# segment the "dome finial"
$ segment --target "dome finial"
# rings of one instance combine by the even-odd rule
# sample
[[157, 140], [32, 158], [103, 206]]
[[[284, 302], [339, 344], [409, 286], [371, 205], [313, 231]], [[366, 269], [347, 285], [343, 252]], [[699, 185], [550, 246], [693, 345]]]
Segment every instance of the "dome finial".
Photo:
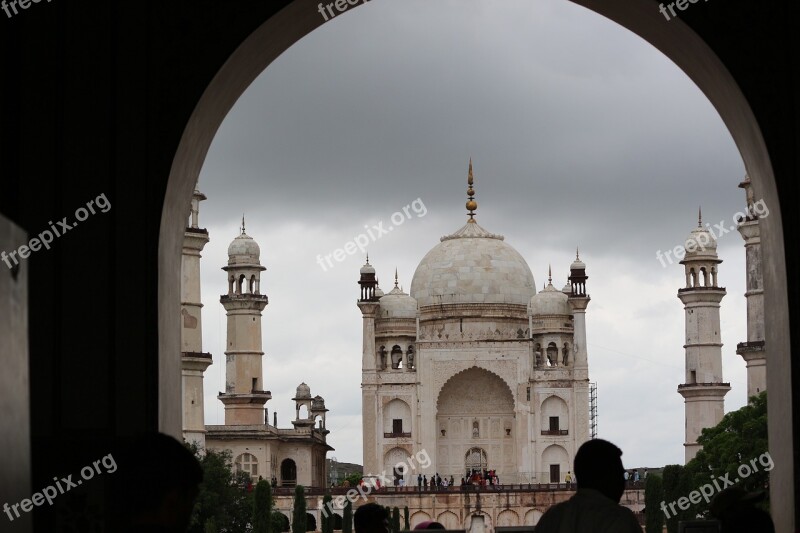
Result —
[[241, 229], [241, 234], [244, 235], [245, 233], [245, 217], [244, 213], [243, 213]]
[[466, 207], [468, 210], [469, 219], [468, 222], [475, 223], [474, 217], [474, 213], [477, 208], [477, 203], [474, 199], [475, 191], [473, 187], [474, 180], [473, 171], [472, 161], [471, 156], [469, 161], [468, 178], [468, 191], [467, 189], [468, 200], [466, 203]]
[[398, 288], [398, 272], [396, 267], [395, 272], [395, 280], [394, 287], [397, 288]]
[[369, 264], [369, 256], [367, 251], [366, 256], [366, 264]]
[[699, 206], [698, 211], [698, 227], [702, 227], [702, 215], [701, 206]]
[[552, 285], [552, 272], [551, 265], [548, 265], [548, 284], [551, 285]]
[[576, 246], [576, 261], [578, 261], [580, 260], [579, 255], [579, 247]]

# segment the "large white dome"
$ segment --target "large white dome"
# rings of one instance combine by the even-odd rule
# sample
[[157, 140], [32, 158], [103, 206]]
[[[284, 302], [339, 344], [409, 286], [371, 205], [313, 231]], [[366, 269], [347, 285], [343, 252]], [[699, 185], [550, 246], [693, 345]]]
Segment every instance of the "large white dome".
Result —
[[445, 303], [500, 303], [527, 306], [532, 296], [536, 293], [534, 279], [530, 269], [523, 257], [499, 235], [489, 233], [475, 222], [470, 221], [455, 233], [441, 238], [441, 242], [428, 252], [418, 266], [412, 280], [410, 292], [420, 307]]

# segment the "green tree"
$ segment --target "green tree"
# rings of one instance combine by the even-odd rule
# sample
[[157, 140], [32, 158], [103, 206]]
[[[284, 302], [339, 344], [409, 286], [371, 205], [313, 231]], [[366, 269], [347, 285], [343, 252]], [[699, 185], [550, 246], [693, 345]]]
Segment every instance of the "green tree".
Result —
[[253, 533], [272, 533], [272, 518], [273, 500], [270, 482], [261, 479], [256, 486], [253, 502], [253, 508], [252, 529]]
[[[662, 483], [665, 505], [679, 501], [677, 500], [686, 495], [682, 481], [682, 477], [684, 467], [681, 465], [666, 465], [662, 474]], [[674, 515], [670, 510], [670, 516], [666, 518], [666, 522], [668, 533], [678, 533], [678, 521], [684, 518], [686, 511], [681, 511], [677, 506], [671, 507], [677, 512]]]
[[204, 533], [218, 533], [218, 531], [214, 521], [212, 517], [205, 522], [204, 529]]
[[394, 507], [392, 511], [391, 518], [391, 523], [392, 529], [395, 533], [399, 533], [400, 529], [400, 515], [398, 507]]
[[331, 494], [327, 492], [323, 498], [323, 506], [321, 530], [322, 533], [333, 533], [334, 529], [333, 517], [331, 515], [331, 510], [333, 506], [329, 505], [332, 500]]
[[203, 481], [200, 486], [188, 529], [188, 533], [206, 533], [207, 523], [217, 531], [237, 532], [246, 530], [252, 518], [252, 493], [246, 490], [250, 479], [248, 474], [243, 472], [233, 473], [231, 452], [227, 450], [220, 452], [208, 449], [203, 454], [195, 444], [188, 446], [200, 463], [203, 471]]
[[357, 487], [362, 478], [363, 477], [361, 473], [355, 472], [346, 476], [343, 481], [348, 481], [350, 487]]
[[651, 475], [647, 477], [645, 485], [645, 499], [646, 521], [646, 533], [662, 533], [665, 516], [662, 511], [660, 506], [664, 499], [664, 494], [662, 480], [660, 476], [656, 475]]
[[344, 508], [343, 512], [343, 516], [342, 533], [352, 533], [353, 523], [353, 517], [352, 502], [347, 498]]
[[292, 523], [291, 528], [292, 533], [306, 533], [307, 529], [306, 504], [304, 492], [304, 487], [298, 484], [295, 489]]
[[[725, 477], [743, 489], [751, 492], [768, 489], [769, 473], [774, 464], [768, 453], [767, 418], [767, 401], [766, 390], [758, 395], [751, 397], [748, 404], [738, 410], [726, 414], [717, 426], [703, 430], [697, 442], [704, 447], [686, 466], [693, 490], [707, 484], [712, 483], [712, 476], [716, 478]], [[703, 501], [694, 508], [696, 512], [703, 513], [707, 511], [709, 505]], [[768, 498], [764, 503], [764, 509], [769, 510]], [[720, 487], [724, 484], [719, 480]]]
[[404, 525], [404, 530], [410, 530], [409, 514], [409, 510], [408, 506], [405, 506], [403, 511]]

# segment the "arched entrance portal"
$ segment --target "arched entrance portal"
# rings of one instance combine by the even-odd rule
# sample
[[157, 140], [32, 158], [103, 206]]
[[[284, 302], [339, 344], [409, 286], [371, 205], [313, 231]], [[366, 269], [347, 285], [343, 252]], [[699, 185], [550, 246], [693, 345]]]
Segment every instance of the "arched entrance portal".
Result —
[[[731, 71], [699, 35], [678, 18], [666, 23], [651, 0], [631, 0], [627, 2], [590, 2], [586, 0], [569, 0], [595, 11], [639, 35], [676, 63], [708, 97], [730, 130], [754, 184], [767, 204], [774, 207], [774, 215], [764, 220], [762, 234], [765, 286], [767, 342], [775, 356], [768, 359], [768, 386], [775, 401], [769, 403], [770, 435], [770, 452], [776, 464], [782, 465], [771, 477], [773, 515], [778, 530], [793, 530], [796, 504], [794, 477], [798, 469], [793, 456], [795, 431], [787, 431], [780, 421], [789, 420], [797, 423], [792, 411], [792, 374], [786, 267], [782, 218], [770, 156], [758, 121]], [[311, 2], [301, 0], [289, 4], [258, 27], [224, 63], [197, 103], [176, 151], [167, 186], [159, 237], [159, 397], [161, 430], [176, 435], [180, 433], [180, 363], [174, 356], [180, 349], [179, 315], [174, 312], [179, 298], [181, 247], [184, 229], [185, 211], [213, 136], [227, 113], [246, 88], [270, 63], [293, 44], [324, 22]], [[766, 124], [774, 131], [780, 125]], [[728, 45], [718, 43], [723, 50]]]
[[[515, 423], [514, 399], [508, 385], [498, 376], [482, 368], [472, 367], [455, 375], [448, 380], [440, 391], [437, 404], [437, 468], [442, 475], [452, 475], [457, 478], [463, 476], [473, 469], [496, 469], [501, 478], [517, 470], [514, 439], [507, 434], [506, 429], [511, 429]], [[490, 462], [486, 449], [494, 450]], [[467, 463], [475, 465], [467, 468]]]

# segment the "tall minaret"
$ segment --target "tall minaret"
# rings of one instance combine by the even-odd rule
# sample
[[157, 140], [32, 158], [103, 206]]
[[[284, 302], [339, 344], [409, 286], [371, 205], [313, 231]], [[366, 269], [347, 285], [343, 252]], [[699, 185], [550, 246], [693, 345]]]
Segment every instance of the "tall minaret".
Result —
[[222, 268], [228, 275], [228, 293], [221, 296], [220, 301], [227, 312], [226, 391], [218, 395], [225, 407], [225, 425], [262, 425], [266, 423], [264, 405], [271, 397], [270, 391], [263, 391], [261, 313], [268, 303], [268, 296], [260, 294], [260, 273], [267, 269], [260, 264], [260, 249], [257, 243], [245, 233], [244, 216], [240, 233], [228, 247], [228, 265]]
[[589, 439], [589, 388], [587, 339], [586, 330], [586, 310], [590, 301], [590, 297], [586, 292], [586, 265], [580, 259], [578, 250], [576, 248], [576, 259], [570, 266], [570, 275], [568, 279], [571, 291], [568, 295], [568, 302], [573, 313], [573, 334], [574, 364], [573, 376], [575, 397], [576, 423], [575, 432], [576, 448]]
[[182, 346], [182, 391], [183, 413], [183, 439], [190, 443], [195, 441], [201, 450], [205, 448], [203, 373], [212, 362], [211, 353], [204, 353], [202, 349], [202, 338], [200, 260], [202, 250], [209, 241], [208, 230], [198, 227], [199, 203], [207, 197], [195, 189], [191, 202], [190, 222], [185, 231], [182, 253], [181, 312], [182, 320], [181, 338]]
[[376, 295], [377, 282], [375, 269], [370, 263], [367, 255], [366, 263], [360, 270], [360, 297], [357, 304], [362, 313], [362, 412], [363, 446], [363, 470], [365, 474], [376, 474], [381, 470], [382, 454], [378, 449], [380, 440], [379, 435], [382, 421], [378, 420], [378, 400], [377, 391], [378, 387], [377, 358], [375, 343], [375, 320], [380, 306], [379, 299]]
[[754, 194], [750, 180], [749, 175], [746, 175], [744, 181], [738, 185], [745, 190], [747, 203], [747, 216], [740, 221], [737, 228], [745, 241], [746, 257], [746, 291], [745, 295], [747, 303], [747, 341], [737, 344], [737, 352], [746, 362], [747, 368], [748, 398], [766, 390], [766, 365], [767, 353], [765, 345], [764, 318], [764, 298], [759, 217], [755, 210]]
[[701, 448], [697, 441], [702, 429], [717, 426], [724, 414], [724, 397], [730, 389], [730, 384], [722, 382], [722, 367], [720, 325], [720, 303], [726, 292], [724, 288], [718, 286], [718, 265], [722, 262], [717, 255], [717, 244], [713, 235], [703, 227], [701, 214], [698, 216], [698, 227], [692, 230], [685, 243], [686, 254], [681, 263], [685, 268], [685, 288], [678, 289], [678, 296], [684, 304], [686, 337], [684, 348], [686, 364], [685, 383], [678, 386], [678, 391], [685, 399], [685, 461], [689, 462]]

